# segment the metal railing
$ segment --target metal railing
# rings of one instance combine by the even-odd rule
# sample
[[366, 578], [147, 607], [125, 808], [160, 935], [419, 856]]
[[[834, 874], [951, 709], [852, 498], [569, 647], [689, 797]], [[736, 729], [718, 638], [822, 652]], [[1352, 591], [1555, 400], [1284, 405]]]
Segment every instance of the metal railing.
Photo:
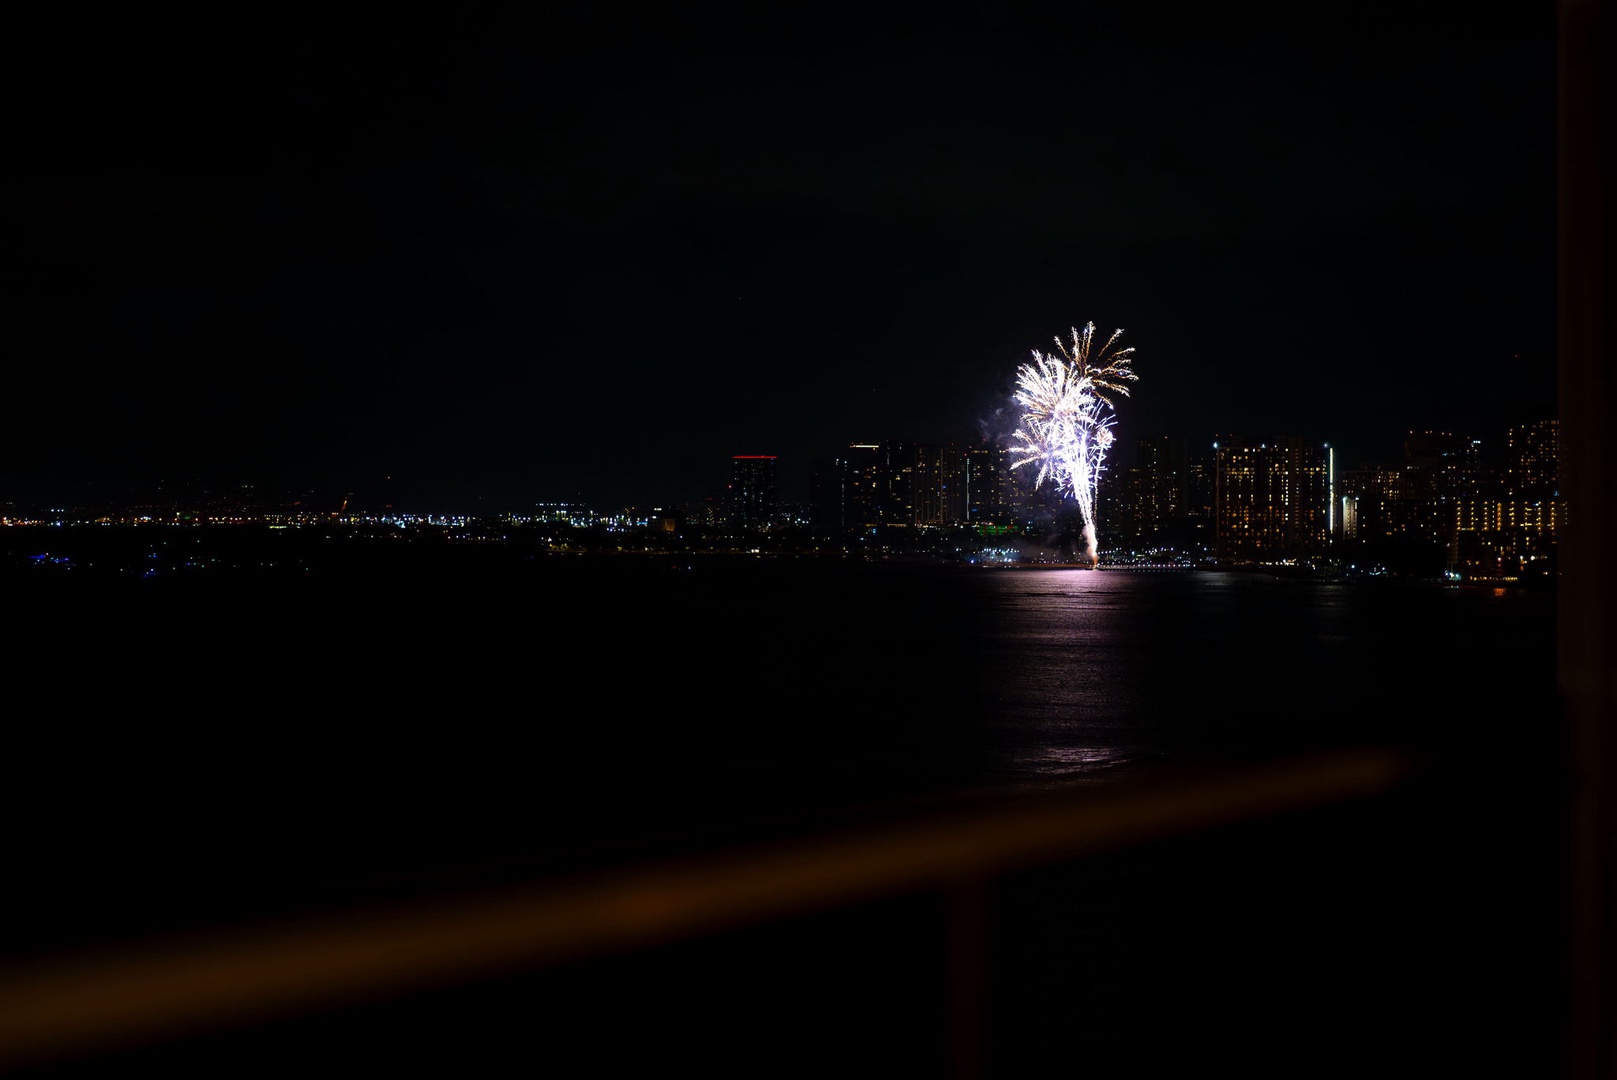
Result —
[[1401, 750], [1370, 748], [1238, 768], [1169, 773], [1159, 782], [1030, 796], [972, 800], [901, 819], [775, 843], [646, 862], [577, 876], [325, 914], [321, 917], [141, 941], [12, 969], [0, 976], [0, 1067], [13, 1068], [70, 1060], [559, 965], [899, 895], [932, 892], [948, 897], [947, 967], [951, 974], [950, 1059], [958, 1076], [976, 1075], [982, 1049], [984, 887], [1000, 876], [1170, 837], [1388, 793], [1412, 778], [1416, 764]]

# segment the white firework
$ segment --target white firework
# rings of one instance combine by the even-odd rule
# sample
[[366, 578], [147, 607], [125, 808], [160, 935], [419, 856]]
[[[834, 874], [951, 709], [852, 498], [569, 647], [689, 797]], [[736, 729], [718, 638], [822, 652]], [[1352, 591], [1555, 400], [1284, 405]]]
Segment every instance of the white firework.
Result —
[[1108, 394], [1129, 395], [1125, 384], [1138, 378], [1131, 368], [1133, 348], [1111, 351], [1122, 331], [1117, 329], [1100, 352], [1092, 354], [1094, 326], [1091, 322], [1081, 331], [1073, 327], [1071, 349], [1056, 338], [1060, 356], [1033, 351], [1033, 361], [1020, 367], [1014, 400], [1023, 408], [1022, 423], [1013, 436], [1011, 468], [1037, 465], [1036, 487], [1052, 480], [1059, 493], [1072, 495], [1080, 510], [1087, 555], [1092, 566], [1098, 562], [1095, 516], [1095, 494], [1106, 454], [1112, 445], [1113, 404]]

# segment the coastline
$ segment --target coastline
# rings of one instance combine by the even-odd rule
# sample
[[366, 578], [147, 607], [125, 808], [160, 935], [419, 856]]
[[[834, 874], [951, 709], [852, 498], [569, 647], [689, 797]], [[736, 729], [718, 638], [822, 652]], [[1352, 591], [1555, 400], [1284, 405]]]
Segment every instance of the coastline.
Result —
[[29, 525], [0, 528], [0, 573], [16, 583], [73, 578], [100, 581], [291, 579], [323, 574], [375, 575], [433, 566], [476, 572], [505, 570], [531, 563], [553, 564], [571, 561], [680, 570], [699, 566], [765, 564], [933, 567], [975, 571], [1147, 573], [1219, 573], [1372, 585], [1461, 586], [1534, 590], [1554, 589], [1556, 570], [1553, 561], [1538, 574], [1460, 577], [1451, 573], [1404, 573], [1344, 568], [1329, 561], [1222, 562], [1206, 557], [1150, 560], [1102, 556], [1100, 563], [1038, 557], [1012, 558], [955, 550], [899, 549], [862, 550], [829, 543], [748, 547], [637, 543], [627, 538], [617, 545], [558, 544], [516, 531], [474, 531], [232, 525]]

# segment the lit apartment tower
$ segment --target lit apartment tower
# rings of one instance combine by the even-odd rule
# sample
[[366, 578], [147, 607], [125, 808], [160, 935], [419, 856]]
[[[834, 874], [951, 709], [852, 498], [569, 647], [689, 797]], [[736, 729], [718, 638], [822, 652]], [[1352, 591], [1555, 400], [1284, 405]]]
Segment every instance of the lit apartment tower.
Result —
[[816, 457], [811, 460], [809, 484], [811, 527], [815, 536], [828, 539], [842, 536], [844, 528], [844, 473], [846, 462], [845, 458]]
[[1135, 466], [1112, 478], [1116, 494], [1114, 504], [1119, 512], [1112, 533], [1143, 545], [1158, 546], [1183, 539], [1185, 514], [1185, 490], [1188, 462], [1184, 440], [1165, 436], [1157, 439], [1143, 439], [1138, 442]]
[[1558, 533], [1565, 510], [1559, 497], [1537, 500], [1513, 496], [1504, 501], [1501, 511], [1501, 527], [1552, 538]]
[[1549, 419], [1509, 428], [1506, 441], [1506, 479], [1508, 494], [1542, 494], [1558, 491], [1559, 432], [1557, 419]]
[[953, 445], [894, 441], [876, 445], [873, 489], [875, 494], [876, 522], [887, 529], [906, 530], [918, 525], [935, 526], [962, 522], [965, 512], [964, 458]]
[[860, 532], [871, 533], [878, 529], [885, 499], [883, 495], [887, 472], [883, 466], [883, 449], [878, 443], [851, 444], [840, 462], [839, 472], [841, 484], [841, 520], [844, 533]]
[[881, 443], [880, 454], [882, 471], [879, 485], [879, 521], [886, 528], [907, 530], [916, 523], [916, 498], [923, 481], [920, 475], [921, 448], [916, 443], [903, 441]]
[[1096, 485], [1094, 509], [1097, 523], [1104, 522], [1105, 534], [1113, 550], [1133, 550], [1150, 542], [1141, 508], [1147, 499], [1148, 487], [1145, 470], [1136, 465], [1124, 469], [1111, 464], [1102, 471], [1103, 480]]
[[1509, 535], [1510, 548], [1524, 559], [1544, 557], [1551, 552], [1565, 514], [1565, 508], [1559, 489], [1558, 465], [1559, 451], [1558, 420], [1552, 419], [1511, 428], [1507, 435], [1505, 492], [1502, 498], [1500, 527]]
[[957, 445], [950, 444], [920, 444], [915, 447], [913, 480], [910, 486], [914, 524], [926, 526], [950, 526], [964, 523], [967, 515], [967, 475], [966, 456]]
[[947, 481], [945, 477], [946, 464], [942, 447], [930, 444], [918, 444], [913, 449], [910, 492], [911, 523], [917, 525], [943, 525], [948, 523], [946, 505]]
[[1467, 509], [1476, 510], [1479, 500], [1489, 497], [1488, 474], [1482, 463], [1480, 441], [1448, 431], [1408, 432], [1404, 444], [1404, 460], [1397, 502], [1398, 516], [1394, 528], [1409, 539], [1442, 547], [1451, 564], [1456, 556], [1459, 530]]
[[973, 524], [1006, 524], [1009, 518], [1010, 486], [1009, 452], [1005, 447], [991, 442], [970, 446], [964, 452], [965, 476], [965, 518]]
[[1397, 505], [1402, 474], [1396, 467], [1372, 464], [1344, 471], [1339, 475], [1337, 507], [1338, 534], [1343, 540], [1368, 543], [1386, 540], [1397, 532], [1399, 518]]
[[1232, 562], [1267, 561], [1321, 555], [1327, 550], [1331, 534], [1334, 454], [1328, 446], [1315, 446], [1293, 437], [1267, 440], [1221, 437], [1215, 443], [1215, 500], [1216, 544], [1219, 558]]
[[1425, 523], [1430, 518], [1446, 519], [1448, 503], [1458, 496], [1479, 493], [1485, 485], [1485, 470], [1481, 461], [1481, 441], [1447, 432], [1408, 432], [1405, 439], [1400, 499], [1409, 515], [1404, 523], [1406, 530], [1420, 533], [1429, 528]]
[[1014, 519], [1025, 521], [1036, 520], [1048, 512], [1056, 499], [1056, 486], [1047, 479], [1043, 486], [1037, 483], [1037, 464], [1029, 463], [1016, 468], [1009, 468], [1007, 490], [1009, 508]]
[[732, 458], [732, 476], [729, 493], [732, 524], [741, 529], [753, 531], [767, 530], [775, 524], [778, 511], [777, 483], [778, 459], [775, 455], [737, 455]]
[[[1002, 449], [994, 457], [986, 453], [974, 455], [955, 445], [895, 441], [851, 445], [841, 459], [815, 467], [813, 482], [816, 523], [835, 523], [835, 532], [843, 534], [898, 530], [891, 539], [916, 526], [936, 527], [963, 524], [976, 509], [985, 506], [1000, 511], [1004, 495], [993, 486], [1001, 480], [1008, 459]], [[989, 486], [974, 493], [974, 481]]]
[[[1553, 564], [1556, 535], [1565, 511], [1557, 489], [1558, 441], [1557, 421], [1547, 420], [1508, 429], [1502, 468], [1484, 471], [1485, 481], [1479, 485], [1461, 485], [1459, 493], [1449, 497], [1454, 504], [1455, 540], [1447, 552], [1448, 567], [1469, 578], [1514, 580], [1525, 574], [1548, 574]], [[1479, 488], [1476, 495], [1468, 493], [1471, 486]]]
[[1187, 549], [1198, 552], [1208, 550], [1216, 533], [1216, 472], [1213, 459], [1203, 454], [1187, 456], [1185, 472], [1184, 499], [1184, 521], [1185, 535], [1182, 542]]

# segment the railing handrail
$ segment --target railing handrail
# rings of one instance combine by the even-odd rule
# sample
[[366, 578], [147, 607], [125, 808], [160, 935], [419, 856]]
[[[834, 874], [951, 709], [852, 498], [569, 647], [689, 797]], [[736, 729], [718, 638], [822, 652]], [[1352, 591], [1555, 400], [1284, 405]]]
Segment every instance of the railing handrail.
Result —
[[1257, 765], [1169, 773], [1156, 781], [972, 802], [899, 820], [775, 843], [648, 862], [576, 876], [216, 932], [167, 937], [38, 962], [0, 976], [0, 1068], [75, 1057], [90, 1047], [107, 1050], [544, 967], [899, 894], [970, 887], [1005, 874], [1123, 847], [1389, 792], [1411, 776], [1415, 762], [1399, 750], [1368, 747]]

